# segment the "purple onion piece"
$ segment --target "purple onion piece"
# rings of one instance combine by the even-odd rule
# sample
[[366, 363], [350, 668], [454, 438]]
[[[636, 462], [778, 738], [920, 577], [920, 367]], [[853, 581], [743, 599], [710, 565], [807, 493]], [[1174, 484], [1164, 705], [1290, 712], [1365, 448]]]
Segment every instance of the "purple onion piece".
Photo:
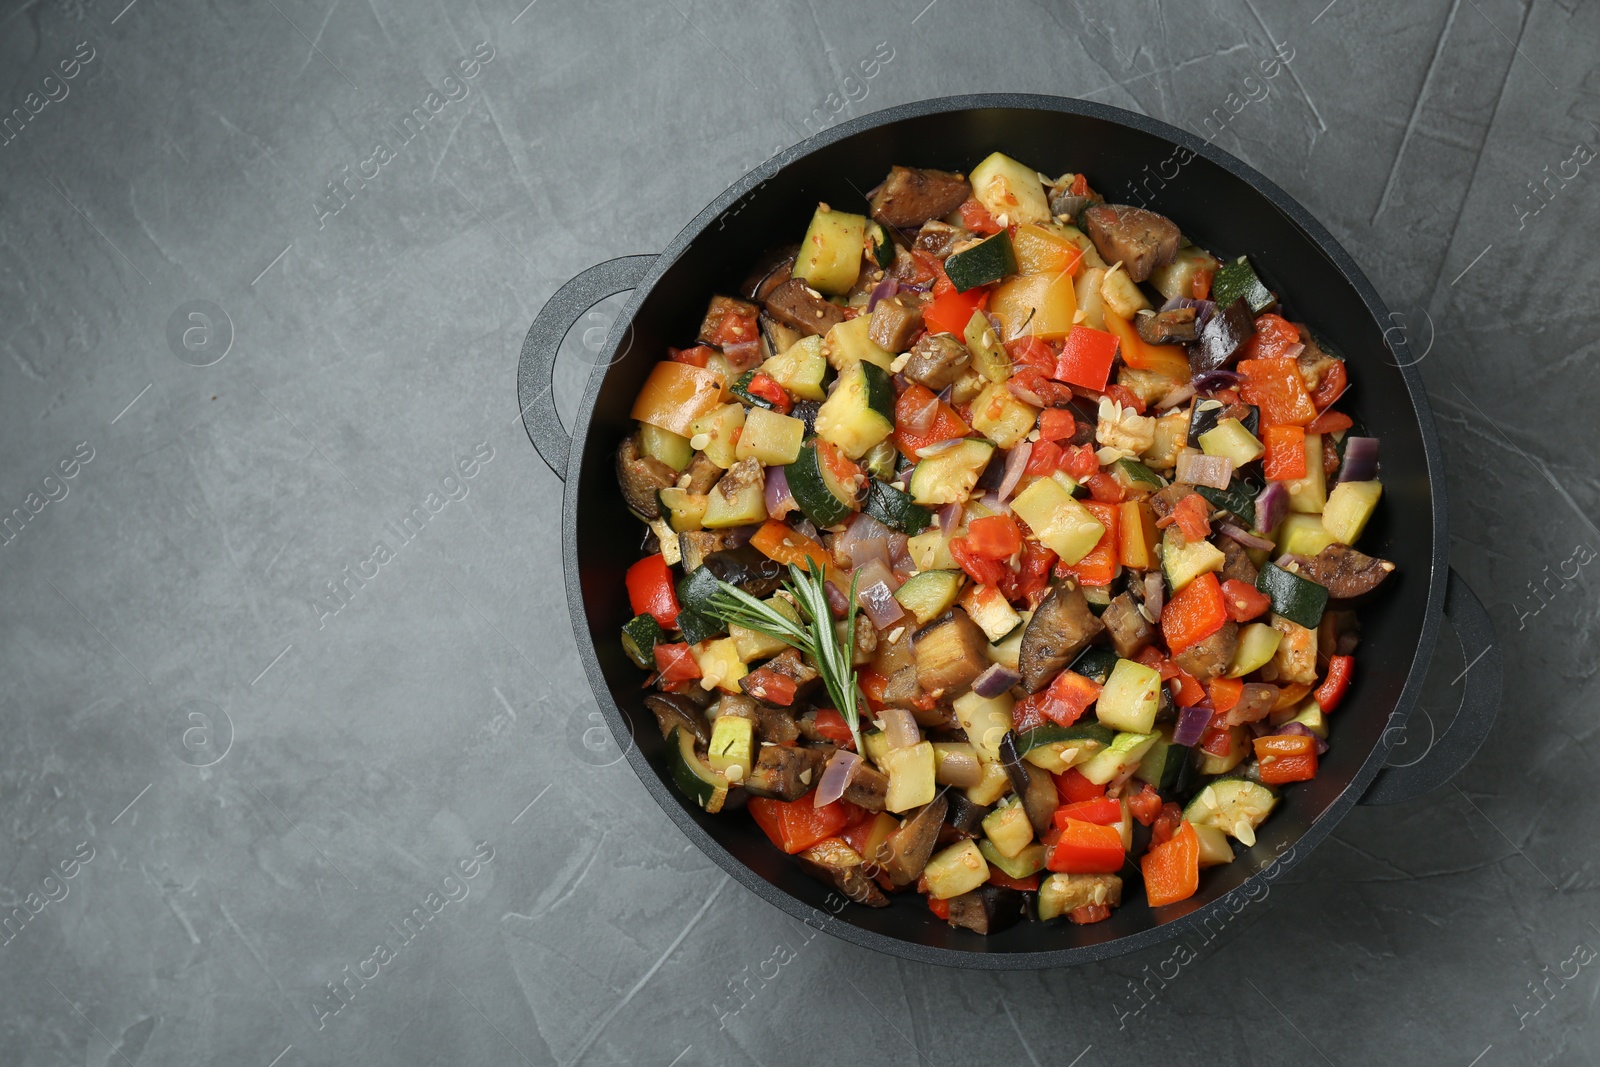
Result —
[[941, 532], [948, 538], [961, 519], [962, 507], [961, 503], [951, 503], [940, 509], [938, 514]]
[[838, 800], [842, 797], [861, 765], [861, 757], [850, 749], [840, 748], [830, 757], [818, 782], [814, 796], [814, 805], [820, 808]]
[[999, 501], [1003, 503], [1008, 500], [1020, 482], [1030, 458], [1033, 445], [1026, 440], [1018, 444], [1007, 453], [1004, 468], [1004, 474], [997, 493]]
[[789, 523], [792, 529], [814, 541], [820, 541], [820, 533], [816, 526], [807, 518], [802, 515], [796, 520]]
[[964, 438], [951, 438], [930, 444], [917, 449], [915, 454], [920, 458], [928, 458], [951, 450], [961, 444]]
[[1164, 578], [1159, 570], [1153, 570], [1146, 573], [1144, 580], [1144, 600], [1153, 622], [1158, 621], [1164, 606], [1165, 588]]
[[897, 707], [887, 707], [877, 715], [891, 748], [907, 748], [918, 744], [922, 739], [916, 720], [909, 710]]
[[1228, 369], [1217, 369], [1208, 371], [1194, 377], [1190, 384], [1198, 391], [1209, 391], [1219, 388], [1224, 388], [1238, 386], [1244, 380], [1242, 374]]
[[[849, 521], [845, 529], [835, 540], [833, 546], [835, 553], [843, 555], [850, 559], [852, 567], [858, 568], [873, 560], [878, 560], [887, 565], [889, 561], [888, 538], [893, 534], [889, 528], [863, 512], [858, 512]], [[868, 580], [863, 573], [863, 584]]]
[[1328, 750], [1328, 744], [1305, 724], [1300, 722], [1289, 722], [1277, 728], [1273, 733], [1279, 735], [1297, 735], [1311, 737], [1314, 741], [1317, 754], [1322, 755]]
[[867, 305], [867, 311], [870, 315], [879, 301], [894, 296], [899, 288], [897, 279], [892, 275], [887, 275], [872, 289]]
[[1173, 743], [1187, 747], [1191, 747], [1198, 744], [1213, 715], [1213, 710], [1204, 704], [1197, 704], [1180, 710], [1174, 730]]
[[935, 423], [939, 410], [939, 404], [936, 396], [918, 407], [909, 411], [905, 419], [901, 420], [899, 427], [919, 436], [927, 432]]
[[902, 283], [900, 288], [904, 290], [925, 293], [931, 289], [931, 282], [923, 282], [921, 283]]
[[1255, 508], [1254, 525], [1256, 532], [1265, 534], [1276, 528], [1287, 514], [1289, 503], [1289, 495], [1286, 487], [1281, 481], [1268, 483], [1255, 499]]
[[1347, 437], [1344, 442], [1345, 448], [1343, 461], [1336, 482], [1369, 481], [1377, 477], [1378, 463], [1379, 439], [1371, 437]]
[[1225, 456], [1212, 456], [1201, 453], [1184, 452], [1178, 456], [1174, 478], [1179, 482], [1225, 490], [1231, 482], [1234, 465], [1232, 459]]
[[1160, 310], [1165, 311], [1173, 310], [1184, 307], [1193, 307], [1196, 311], [1195, 328], [1197, 333], [1202, 330], [1215, 312], [1215, 303], [1207, 299], [1198, 299], [1179, 296], [1167, 300]]
[[[833, 579], [829, 579], [824, 584], [824, 590], [830, 609], [834, 615], [843, 618], [849, 605], [846, 593], [838, 587]], [[844, 582], [847, 589], [849, 582], [848, 578], [841, 575], [839, 580]]]
[[938, 392], [937, 399], [942, 402], [947, 404], [952, 402], [953, 398], [953, 383], [948, 385]]
[[888, 582], [881, 579], [858, 591], [858, 602], [875, 629], [883, 630], [893, 625], [904, 617], [904, 609], [896, 598]]
[[789, 487], [785, 466], [774, 466], [766, 468], [764, 493], [766, 509], [770, 518], [782, 520], [798, 506]]
[[1157, 410], [1167, 410], [1187, 402], [1196, 395], [1197, 390], [1193, 382], [1178, 386], [1158, 400], [1155, 406]]
[[1228, 537], [1244, 547], [1268, 551], [1272, 550], [1275, 546], [1271, 540], [1248, 532], [1230, 523], [1224, 523], [1218, 525], [1218, 532]]
[[987, 698], [999, 697], [1021, 681], [1020, 673], [1000, 663], [993, 663], [980, 674], [972, 683], [972, 691], [982, 697]]

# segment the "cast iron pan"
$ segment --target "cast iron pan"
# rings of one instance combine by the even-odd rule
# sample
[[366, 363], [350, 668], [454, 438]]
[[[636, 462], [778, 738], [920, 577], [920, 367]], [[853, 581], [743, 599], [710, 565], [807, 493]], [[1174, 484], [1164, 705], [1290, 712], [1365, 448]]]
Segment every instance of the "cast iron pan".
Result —
[[[1448, 567], [1445, 489], [1440, 448], [1422, 384], [1379, 296], [1331, 235], [1283, 191], [1237, 159], [1186, 132], [1132, 112], [1085, 101], [1033, 95], [988, 94], [937, 99], [895, 107], [840, 124], [771, 158], [707, 206], [661, 254], [611, 259], [571, 279], [545, 305], [526, 337], [519, 366], [519, 403], [532, 444], [566, 484], [562, 527], [567, 598], [579, 651], [600, 708], [644, 786], [698, 847], [741, 883], [784, 911], [860, 946], [938, 965], [1002, 969], [1064, 966], [1115, 956], [1226, 920], [1330, 832], [1355, 803], [1386, 804], [1414, 798], [1448, 780], [1470, 760], [1492, 725], [1500, 693], [1501, 659], [1493, 628], [1479, 600]], [[1222, 255], [1248, 254], [1268, 285], [1348, 359], [1353, 388], [1341, 405], [1381, 439], [1384, 498], [1362, 547], [1399, 565], [1397, 575], [1363, 617], [1354, 688], [1332, 718], [1330, 747], [1316, 780], [1289, 788], [1254, 845], [1231, 864], [1206, 870], [1194, 898], [1154, 911], [1144, 904], [1136, 863], [1124, 867], [1126, 903], [1107, 921], [1087, 926], [1026, 921], [989, 938], [949, 927], [913, 897], [881, 910], [846, 904], [772, 846], [748, 815], [702, 813], [669, 783], [656, 721], [641, 704], [641, 674], [619, 648], [618, 630], [630, 615], [622, 574], [639, 554], [641, 526], [627, 511], [615, 483], [613, 450], [631, 428], [628, 415], [636, 390], [665, 349], [693, 337], [710, 294], [732, 292], [763, 251], [799, 236], [819, 200], [861, 211], [864, 196], [895, 163], [965, 171], [997, 149], [1050, 174], [1081, 170], [1110, 201], [1142, 203], [1173, 218], [1194, 241]], [[1469, 662], [1459, 713], [1423, 758], [1404, 768], [1383, 768], [1419, 693], [1446, 612]], [[553, 366], [563, 336], [596, 301], [634, 290], [591, 377], [570, 439], [550, 397]]]

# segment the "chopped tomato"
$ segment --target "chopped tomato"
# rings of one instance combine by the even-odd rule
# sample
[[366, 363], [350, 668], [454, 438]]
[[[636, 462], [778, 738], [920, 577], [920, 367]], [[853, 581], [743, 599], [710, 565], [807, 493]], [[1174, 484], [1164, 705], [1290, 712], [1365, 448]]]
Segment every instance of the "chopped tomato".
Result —
[[709, 342], [719, 347], [755, 342], [759, 340], [756, 314], [742, 314], [737, 310], [731, 308], [721, 314]]
[[1317, 388], [1311, 395], [1312, 402], [1319, 412], [1328, 407], [1337, 400], [1347, 387], [1348, 377], [1344, 362], [1336, 361], [1327, 370]]
[[1041, 441], [1054, 442], [1070, 438], [1076, 433], [1077, 423], [1071, 411], [1061, 408], [1048, 408], [1041, 411], [1038, 418], [1038, 425]]
[[711, 356], [718, 354], [714, 349], [703, 345], [699, 345], [688, 349], [681, 349], [668, 348], [670, 361], [683, 363], [702, 368], [707, 367]]
[[1225, 599], [1228, 616], [1235, 622], [1242, 623], [1258, 617], [1265, 613], [1271, 606], [1271, 599], [1251, 585], [1235, 579], [1227, 579], [1220, 584]]
[[1083, 483], [1095, 501], [1108, 504], [1123, 503], [1126, 494], [1120, 483], [1104, 470], [1097, 470], [1086, 479]]
[[1186, 543], [1196, 543], [1206, 539], [1210, 534], [1210, 503], [1201, 494], [1194, 492], [1182, 498], [1167, 515], [1156, 522], [1158, 529], [1176, 524]]
[[848, 724], [840, 712], [831, 708], [823, 708], [816, 711], [814, 722], [815, 731], [826, 740], [840, 747], [854, 750], [854, 740]]
[[1349, 429], [1354, 425], [1351, 417], [1341, 412], [1331, 410], [1327, 410], [1318, 415], [1312, 422], [1305, 427], [1305, 432], [1326, 435]]
[[1101, 904], [1086, 904], [1071, 909], [1067, 914], [1068, 922], [1077, 925], [1087, 925], [1106, 920], [1111, 916], [1112, 910], [1109, 905]]
[[929, 896], [927, 898], [929, 910], [939, 918], [946, 921], [949, 921], [950, 903], [949, 899], [942, 899]]
[[1286, 356], [1292, 347], [1301, 343], [1299, 329], [1279, 315], [1269, 312], [1257, 316], [1254, 321], [1255, 332], [1242, 348], [1240, 358], [1254, 360]]
[[792, 408], [792, 400], [782, 385], [769, 375], [758, 371], [744, 388], [753, 396], [762, 398], [773, 404], [778, 413], [787, 415]]
[[1168, 801], [1162, 805], [1152, 827], [1151, 844], [1161, 844], [1171, 839], [1183, 821], [1182, 810], [1177, 803]]
[[661, 553], [657, 553], [635, 562], [626, 572], [625, 583], [634, 615], [649, 614], [664, 628], [673, 629], [681, 609], [675, 593], [672, 572]]
[[1105, 395], [1116, 401], [1124, 407], [1129, 408], [1141, 415], [1145, 413], [1147, 406], [1143, 398], [1128, 388], [1119, 383], [1111, 383], [1104, 391]]
[[802, 851], [841, 831], [849, 821], [849, 813], [844, 803], [837, 801], [817, 808], [809, 797], [790, 802], [766, 798], [752, 797], [746, 806], [771, 841], [785, 852], [791, 854]]
[[880, 710], [884, 707], [884, 694], [888, 684], [888, 678], [879, 672], [869, 667], [857, 668], [857, 679], [870, 707], [875, 711]]
[[1244, 377], [1240, 392], [1245, 401], [1259, 407], [1262, 426], [1295, 425], [1304, 427], [1316, 418], [1317, 412], [1307, 392], [1295, 359], [1290, 356], [1241, 361], [1236, 368]]
[[[895, 421], [897, 428], [893, 438], [896, 446], [907, 458], [915, 460], [917, 449], [943, 441], [963, 437], [970, 433], [970, 428], [948, 403], [938, 400], [933, 392], [920, 384], [913, 383], [900, 393], [895, 405]], [[908, 428], [915, 416], [929, 404], [938, 404], [934, 420], [925, 432], [918, 434]]]
[[1118, 349], [1118, 338], [1111, 333], [1089, 327], [1080, 323], [1070, 330], [1065, 340], [1062, 351], [1053, 368], [1052, 376], [1058, 380], [1096, 391], [1105, 391]]
[[1209, 682], [1209, 690], [1216, 713], [1224, 713], [1232, 709], [1238, 702], [1242, 693], [1243, 683], [1242, 679], [1219, 677]]
[[967, 537], [956, 537], [949, 542], [948, 547], [951, 555], [966, 574], [979, 584], [998, 585], [1006, 575], [1007, 569], [1002, 562], [979, 555], [971, 548]]
[[989, 560], [1004, 560], [1021, 550], [1023, 539], [1017, 524], [1010, 516], [1001, 514], [974, 519], [968, 524], [965, 539], [968, 549], [974, 554]]
[[1198, 889], [1199, 867], [1199, 845], [1198, 836], [1193, 826], [1185, 820], [1170, 840], [1151, 848], [1140, 861], [1148, 903], [1154, 908], [1188, 899]]
[[1061, 447], [1052, 441], [1042, 439], [1033, 443], [1025, 469], [1026, 475], [1047, 476], [1059, 468], [1063, 452]]
[[749, 696], [767, 703], [787, 707], [793, 704], [797, 689], [797, 683], [795, 679], [764, 666], [748, 674], [742, 681], [744, 690]]
[[1092, 783], [1077, 768], [1070, 768], [1064, 772], [1054, 776], [1058, 796], [1062, 803], [1071, 803], [1105, 795], [1105, 785]]
[[1047, 377], [1056, 367], [1057, 355], [1055, 349], [1047, 342], [1033, 334], [1025, 334], [1004, 343], [1005, 349], [1016, 367], [1027, 367], [1043, 372]]
[[1299, 734], [1276, 734], [1255, 738], [1254, 750], [1259, 763], [1260, 780], [1268, 786], [1313, 779], [1317, 773], [1318, 763], [1314, 738]]
[[1196, 578], [1168, 600], [1161, 614], [1161, 629], [1169, 649], [1176, 654], [1219, 631], [1228, 620], [1227, 605], [1215, 573], [1208, 572]]
[[1012, 729], [1019, 734], [1043, 726], [1047, 721], [1043, 710], [1049, 698], [1045, 691], [1025, 697], [1015, 702], [1012, 709]]
[[1142, 825], [1150, 826], [1162, 811], [1163, 801], [1158, 791], [1146, 781], [1138, 793], [1128, 798], [1130, 814]]
[[1036, 891], [1039, 887], [1039, 878], [1036, 873], [1019, 879], [1011, 877], [995, 865], [990, 864], [990, 874], [987, 882], [1002, 888], [1007, 888], [1030, 892]]
[[1010, 601], [1025, 601], [1029, 608], [1036, 608], [1047, 593], [1050, 572], [1057, 558], [1056, 552], [1033, 540], [1025, 540], [1019, 567], [1015, 572], [1009, 571], [1000, 584], [1001, 590]]
[[1117, 826], [1103, 825], [1076, 819], [1067, 819], [1063, 825], [1046, 834], [1046, 866], [1053, 871], [1071, 873], [1113, 873], [1120, 870], [1125, 860], [1121, 831]]
[[1080, 718], [1091, 704], [1097, 700], [1103, 688], [1101, 684], [1067, 668], [1061, 672], [1044, 692], [1035, 696], [1044, 696], [1041, 706], [1043, 715], [1061, 727], [1070, 726]]
[[969, 196], [958, 208], [964, 226], [973, 232], [984, 235], [991, 235], [997, 233], [1003, 228], [985, 206], [974, 197]]
[[1354, 657], [1347, 655], [1334, 655], [1329, 658], [1326, 680], [1315, 690], [1315, 698], [1321, 710], [1325, 713], [1331, 711], [1341, 703], [1349, 686], [1353, 672]]
[[1305, 444], [1306, 430], [1298, 426], [1265, 426], [1263, 436], [1265, 451], [1263, 459], [1263, 474], [1268, 480], [1281, 481], [1303, 478], [1307, 476]]
[[1122, 812], [1120, 801], [1108, 797], [1103, 796], [1064, 805], [1057, 808], [1052, 817], [1054, 826], [1064, 828], [1069, 820], [1074, 819], [1101, 825], [1112, 825], [1120, 822]]
[[687, 643], [659, 643], [654, 646], [653, 654], [660, 681], [665, 685], [671, 685], [696, 679], [701, 677], [701, 670]]
[[[950, 333], [961, 338], [974, 312], [986, 306], [990, 289], [981, 286], [958, 293], [941, 271], [938, 281], [934, 283], [935, 298], [924, 307], [924, 323], [929, 333]], [[940, 293], [940, 281], [948, 287], [948, 291]]]
[[1169, 681], [1177, 676], [1179, 669], [1154, 646], [1150, 644], [1133, 657], [1134, 661], [1158, 672], [1162, 681]]
[[1208, 269], [1203, 269], [1196, 272], [1191, 281], [1190, 295], [1193, 299], [1200, 300], [1208, 299], [1215, 271]]
[[1099, 467], [1094, 446], [1088, 444], [1063, 446], [1058, 468], [1081, 483], [1098, 471]]
[[[1225, 728], [1208, 727], [1200, 742], [1200, 748], [1209, 754], [1220, 757], [1227, 757], [1233, 749], [1233, 736], [1230, 730]], [[1218, 720], [1214, 716], [1213, 723]]]
[[1086, 175], [1079, 173], [1074, 175], [1069, 187], [1069, 193], [1073, 196], [1092, 196], [1091, 191], [1086, 179]]
[[1074, 565], [1058, 564], [1057, 575], [1072, 575], [1084, 586], [1101, 587], [1110, 585], [1120, 571], [1120, 562], [1118, 556], [1120, 509], [1115, 504], [1092, 500], [1081, 501], [1082, 506], [1093, 514], [1103, 528], [1102, 536], [1093, 549]]

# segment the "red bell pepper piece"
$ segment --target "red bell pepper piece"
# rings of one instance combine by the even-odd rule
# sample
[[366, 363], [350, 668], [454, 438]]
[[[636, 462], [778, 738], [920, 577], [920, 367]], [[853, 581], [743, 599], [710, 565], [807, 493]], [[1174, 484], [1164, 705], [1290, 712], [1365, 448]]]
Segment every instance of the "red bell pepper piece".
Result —
[[1218, 714], [1228, 712], [1236, 705], [1242, 694], [1243, 683], [1242, 679], [1220, 677], [1210, 681], [1209, 690], [1215, 710]]
[[1203, 496], [1196, 492], [1183, 497], [1168, 514], [1157, 521], [1156, 526], [1163, 529], [1176, 524], [1185, 541], [1192, 544], [1207, 538], [1210, 533], [1210, 504]]
[[1060, 726], [1072, 726], [1098, 698], [1103, 688], [1100, 683], [1068, 669], [1062, 671], [1042, 694], [1041, 708], [1045, 717]]
[[[963, 437], [970, 433], [970, 427], [949, 404], [936, 400], [935, 394], [920, 384], [913, 383], [900, 393], [895, 406], [895, 422], [897, 427], [893, 438], [897, 447], [907, 458], [915, 460], [917, 449], [943, 441]], [[908, 428], [911, 421], [927, 404], [937, 402], [936, 414], [931, 426], [921, 434], [915, 433]]]
[[1202, 300], [1208, 299], [1215, 272], [1209, 269], [1203, 269], [1196, 272], [1191, 281], [1190, 295], [1193, 299]]
[[1163, 801], [1158, 791], [1148, 783], [1143, 783], [1139, 792], [1128, 798], [1130, 813], [1141, 825], [1150, 826], [1162, 811]]
[[960, 566], [966, 574], [979, 584], [998, 585], [1006, 575], [1007, 569], [1003, 563], [980, 555], [971, 547], [967, 537], [958, 537], [951, 540], [948, 545], [951, 556]]
[[1316, 418], [1317, 412], [1308, 394], [1296, 360], [1291, 357], [1276, 357], [1254, 360], [1242, 360], [1236, 368], [1245, 378], [1239, 390], [1245, 401], [1259, 407], [1262, 426], [1295, 425], [1304, 427]]
[[715, 350], [702, 344], [688, 349], [675, 349], [669, 347], [668, 351], [670, 360], [703, 368], [707, 367], [711, 356], [719, 354]]
[[1319, 412], [1328, 407], [1340, 397], [1348, 385], [1348, 376], [1343, 362], [1335, 362], [1326, 371], [1318, 387], [1311, 395], [1312, 402]]
[[668, 686], [700, 678], [702, 674], [697, 662], [694, 658], [688, 644], [681, 643], [657, 643], [653, 651], [656, 669], [659, 673], [659, 681]]
[[792, 401], [787, 391], [774, 378], [764, 373], [758, 372], [753, 376], [745, 388], [752, 395], [769, 401], [780, 414], [788, 414], [792, 407]]
[[1260, 780], [1268, 786], [1313, 779], [1317, 773], [1318, 763], [1314, 738], [1300, 734], [1272, 734], [1254, 739], [1254, 750], [1259, 763]]
[[744, 689], [750, 696], [768, 703], [786, 707], [792, 705], [797, 692], [797, 682], [792, 678], [764, 666], [751, 672], [742, 680]]
[[847, 722], [838, 710], [830, 708], [817, 709], [814, 719], [814, 729], [824, 739], [840, 747], [854, 750], [854, 740]]
[[1199, 844], [1197, 832], [1189, 822], [1183, 821], [1172, 838], [1151, 848], [1140, 861], [1148, 903], [1154, 908], [1184, 900], [1193, 895], [1198, 888], [1199, 866]]
[[1328, 671], [1325, 681], [1315, 690], [1314, 696], [1319, 706], [1324, 713], [1331, 711], [1341, 703], [1348, 689], [1353, 673], [1354, 657], [1347, 655], [1334, 655], [1329, 658]]
[[1208, 637], [1222, 628], [1228, 620], [1227, 605], [1215, 573], [1206, 573], [1194, 579], [1167, 602], [1161, 614], [1161, 628], [1168, 647], [1175, 654]]
[[1092, 783], [1075, 767], [1054, 776], [1058, 796], [1062, 803], [1072, 803], [1105, 795], [1105, 785]]
[[974, 312], [986, 306], [990, 289], [982, 286], [958, 293], [941, 272], [940, 278], [950, 290], [940, 294], [938, 281], [934, 285], [935, 298], [924, 307], [924, 323], [929, 333], [950, 333], [961, 338]]
[[1051, 375], [1055, 379], [1095, 391], [1105, 391], [1118, 349], [1118, 338], [1109, 332], [1095, 329], [1080, 323], [1074, 326], [1068, 333]]
[[1052, 817], [1055, 827], [1064, 828], [1069, 820], [1075, 819], [1100, 825], [1111, 825], [1120, 823], [1122, 813], [1120, 801], [1104, 796], [1063, 805], [1054, 812]]
[[1305, 427], [1305, 433], [1330, 434], [1349, 429], [1353, 426], [1353, 418], [1341, 412], [1328, 410], [1318, 415], [1312, 422]]
[[1284, 357], [1294, 345], [1300, 344], [1299, 329], [1279, 315], [1269, 312], [1257, 316], [1254, 321], [1255, 331], [1243, 347], [1240, 358], [1253, 360]]
[[1265, 452], [1263, 459], [1263, 474], [1268, 480], [1283, 481], [1306, 477], [1305, 430], [1298, 426], [1265, 426], [1263, 437]]
[[751, 797], [746, 806], [758, 824], [777, 847], [790, 854], [802, 851], [841, 831], [850, 820], [849, 808], [840, 800], [818, 808], [808, 796], [792, 802], [764, 798]]
[[1016, 521], [1010, 515], [995, 515], [974, 519], [968, 525], [964, 539], [970, 552], [988, 560], [1006, 560], [1022, 549], [1023, 539]]
[[1120, 870], [1125, 860], [1121, 831], [1117, 826], [1103, 825], [1069, 818], [1063, 826], [1051, 830], [1046, 836], [1046, 866], [1053, 871], [1072, 873], [1114, 873]]
[[1180, 707], [1190, 707], [1203, 701], [1206, 697], [1206, 691], [1194, 677], [1174, 665], [1175, 677], [1167, 682], [1172, 689], [1175, 703]]
[[625, 583], [634, 615], [649, 614], [664, 628], [671, 629], [675, 627], [680, 608], [675, 592], [671, 569], [661, 554], [657, 553], [639, 560], [630, 567], [625, 576]]
[[937, 898], [930, 896], [927, 897], [929, 910], [939, 918], [948, 922], [950, 910], [950, 900]]
[[1271, 607], [1271, 599], [1251, 585], [1236, 579], [1227, 579], [1220, 584], [1225, 599], [1228, 616], [1235, 622], [1243, 623], [1261, 616]]

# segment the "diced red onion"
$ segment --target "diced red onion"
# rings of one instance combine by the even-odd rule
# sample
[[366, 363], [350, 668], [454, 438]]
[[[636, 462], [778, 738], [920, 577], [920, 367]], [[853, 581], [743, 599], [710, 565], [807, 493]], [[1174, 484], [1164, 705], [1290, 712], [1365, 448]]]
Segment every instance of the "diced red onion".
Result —
[[1196, 310], [1195, 329], [1197, 334], [1202, 330], [1215, 312], [1215, 303], [1207, 299], [1200, 299], [1178, 296], [1165, 301], [1160, 311], [1168, 311], [1190, 306]]
[[1234, 463], [1231, 458], [1224, 456], [1212, 456], [1201, 453], [1186, 453], [1178, 455], [1175, 474], [1176, 481], [1194, 485], [1201, 485], [1218, 489], [1226, 489], [1231, 481]]
[[1278, 355], [1282, 358], [1296, 358], [1304, 351], [1305, 347], [1303, 343], [1296, 343], [1286, 347]]
[[998, 499], [1002, 502], [1007, 501], [1015, 490], [1024, 473], [1032, 452], [1032, 442], [1024, 441], [1018, 444], [1007, 453], [1004, 469], [1004, 475], [998, 490]]
[[789, 487], [786, 472], [786, 468], [780, 465], [767, 468], [765, 472], [765, 486], [764, 493], [766, 509], [770, 518], [782, 520], [798, 506]]
[[[834, 615], [842, 618], [845, 614], [848, 606], [847, 594], [835, 584], [835, 580], [829, 579], [824, 584], [824, 590], [830, 609]], [[849, 582], [848, 576], [840, 575], [839, 580], [844, 582], [845, 588], [848, 588]]]
[[899, 427], [915, 435], [925, 434], [935, 423], [939, 409], [939, 403], [937, 397], [932, 397], [920, 406], [909, 411], [904, 419], [899, 422]]
[[962, 512], [962, 505], [958, 503], [952, 503], [945, 506], [938, 511], [941, 532], [948, 538], [959, 523]]
[[1278, 735], [1297, 735], [1310, 737], [1314, 740], [1317, 754], [1322, 755], [1328, 750], [1328, 744], [1304, 723], [1292, 721], [1281, 726], [1272, 732]]
[[1302, 565], [1308, 563], [1309, 559], [1303, 555], [1287, 552], [1280, 555], [1273, 563], [1282, 569], [1297, 570]]
[[1019, 672], [999, 663], [993, 663], [974, 680], [971, 687], [973, 692], [984, 698], [993, 698], [1001, 696], [1022, 680]]
[[1159, 399], [1155, 406], [1157, 410], [1167, 410], [1187, 402], [1197, 394], [1196, 386], [1191, 382], [1177, 387]]
[[1269, 539], [1250, 533], [1231, 523], [1224, 523], [1218, 525], [1218, 532], [1228, 537], [1246, 548], [1251, 548], [1269, 551], [1275, 547], [1274, 543]]
[[[892, 530], [865, 513], [857, 513], [851, 519], [842, 533], [836, 537], [833, 546], [835, 553], [843, 555], [850, 559], [852, 567], [859, 568], [870, 560], [879, 560], [886, 566], [890, 562], [888, 540]], [[867, 581], [863, 574], [863, 582]]]
[[723, 345], [721, 351], [733, 368], [740, 371], [749, 370], [761, 362], [761, 345], [759, 339]]
[[722, 531], [722, 543], [725, 548], [730, 549], [742, 547], [747, 544], [761, 527], [757, 525], [745, 525], [728, 528]]
[[855, 571], [858, 582], [858, 596], [862, 589], [879, 582], [887, 584], [892, 592], [898, 588], [900, 583], [893, 573], [885, 559], [869, 559]]
[[1144, 580], [1144, 601], [1149, 613], [1152, 622], [1158, 621], [1164, 606], [1165, 586], [1163, 576], [1159, 570], [1152, 570], [1146, 573]]
[[1337, 478], [1337, 482], [1362, 481], [1370, 481], [1377, 477], [1378, 461], [1379, 439], [1371, 437], [1347, 437], [1344, 442], [1345, 450], [1342, 464]]
[[1242, 374], [1225, 368], [1220, 368], [1199, 374], [1189, 383], [1198, 391], [1211, 391], [1221, 388], [1233, 387], [1239, 385], [1244, 379]]
[[1036, 407], [1042, 408], [1052, 406], [1038, 394], [1038, 393], [1022, 384], [1017, 377], [1007, 378], [1006, 389], [1019, 399]]
[[923, 447], [916, 450], [916, 455], [920, 458], [928, 458], [951, 450], [962, 443], [963, 438], [953, 438], [934, 443]]
[[1213, 709], [1204, 703], [1200, 703], [1181, 709], [1174, 729], [1173, 743], [1187, 747], [1191, 747], [1198, 744], [1214, 713]]
[[974, 753], [957, 748], [945, 749], [938, 762], [938, 781], [958, 788], [967, 788], [979, 785], [983, 778], [983, 766]]
[[909, 710], [897, 707], [888, 707], [878, 714], [879, 720], [891, 748], [907, 748], [918, 744], [922, 739], [916, 720]]
[[937, 399], [944, 403], [950, 403], [953, 399], [953, 383], [940, 390], [937, 394]]
[[880, 580], [863, 589], [858, 588], [858, 602], [875, 629], [883, 630], [893, 625], [904, 617], [904, 610], [886, 581]]
[[850, 749], [840, 748], [830, 757], [818, 782], [814, 796], [814, 806], [819, 808], [835, 802], [842, 797], [861, 765], [861, 757]]
[[920, 283], [902, 283], [900, 287], [904, 290], [920, 292], [924, 293], [929, 291], [931, 287], [931, 282], [922, 282]]
[[879, 301], [894, 296], [898, 290], [898, 280], [892, 275], [887, 275], [872, 289], [867, 305], [867, 311], [870, 315]]
[[1268, 483], [1255, 499], [1254, 527], [1257, 533], [1267, 533], [1274, 529], [1283, 519], [1287, 513], [1289, 504], [1289, 495], [1286, 486], [1281, 482], [1274, 481]]

